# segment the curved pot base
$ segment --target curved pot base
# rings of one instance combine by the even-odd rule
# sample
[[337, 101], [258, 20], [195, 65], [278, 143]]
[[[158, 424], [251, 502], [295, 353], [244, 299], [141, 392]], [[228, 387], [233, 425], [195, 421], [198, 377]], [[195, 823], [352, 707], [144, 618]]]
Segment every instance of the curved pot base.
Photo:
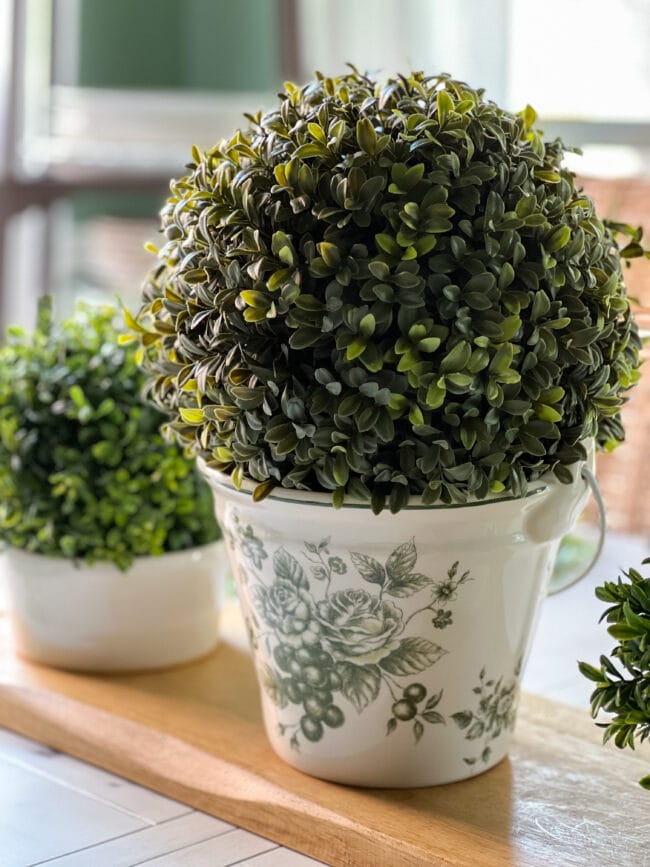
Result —
[[287, 748], [286, 741], [269, 735], [269, 739], [274, 752], [291, 767], [305, 774], [333, 783], [370, 788], [421, 788], [449, 784], [478, 776], [493, 768], [507, 758], [509, 743], [498, 750], [494, 750], [488, 760], [458, 769], [457, 765], [450, 767], [443, 757], [438, 764], [435, 759], [435, 748], [428, 750], [424, 744], [422, 752], [416, 751], [409, 762], [400, 761], [393, 751], [385, 748], [376, 752], [372, 749], [347, 756], [336, 758], [294, 752]]
[[[214, 633], [218, 628], [218, 618], [207, 625], [210, 631], [209, 637], [205, 636], [202, 642], [194, 635], [191, 640], [195, 652], [190, 653], [188, 639], [183, 642], [184, 652], [179, 652], [178, 641], [167, 647], [162, 645], [150, 647], [148, 653], [143, 653], [141, 647], [133, 649], [133, 642], [126, 643], [118, 657], [114, 649], [100, 650], [97, 654], [85, 653], [81, 660], [77, 651], [71, 652], [65, 648], [33, 642], [21, 634], [20, 626], [12, 625], [14, 640], [14, 650], [17, 656], [29, 662], [75, 673], [93, 673], [105, 676], [129, 674], [138, 675], [179, 668], [197, 663], [211, 656], [219, 646], [221, 639]], [[137, 657], [138, 665], [131, 661]], [[124, 658], [120, 661], [119, 656]]]

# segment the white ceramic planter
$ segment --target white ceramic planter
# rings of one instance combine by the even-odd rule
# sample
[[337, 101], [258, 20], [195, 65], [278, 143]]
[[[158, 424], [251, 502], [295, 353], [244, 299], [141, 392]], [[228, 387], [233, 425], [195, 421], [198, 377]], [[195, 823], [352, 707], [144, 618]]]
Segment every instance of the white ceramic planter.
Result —
[[34, 661], [62, 668], [100, 672], [109, 672], [161, 668], [195, 659], [210, 652], [217, 643], [220, 588], [228, 567], [224, 542], [220, 541], [209, 545], [154, 557], [139, 557], [125, 573], [108, 563], [74, 565], [70, 560], [42, 556], [15, 549], [8, 550], [2, 556], [2, 570], [8, 581], [10, 615], [17, 654]]
[[386, 511], [377, 516], [361, 503], [333, 509], [329, 496], [279, 489], [261, 503], [253, 503], [249, 491], [236, 491], [226, 476], [202, 468], [215, 493], [218, 519], [226, 537], [241, 604], [254, 651], [268, 736], [276, 752], [292, 766], [318, 777], [355, 785], [398, 787], [440, 784], [476, 775], [500, 761], [507, 752], [515, 720], [520, 675], [561, 538], [569, 530], [586, 502], [588, 488], [577, 465], [574, 484], [567, 486], [546, 475], [524, 499], [498, 499], [454, 507], [423, 507], [414, 501], [395, 516]]

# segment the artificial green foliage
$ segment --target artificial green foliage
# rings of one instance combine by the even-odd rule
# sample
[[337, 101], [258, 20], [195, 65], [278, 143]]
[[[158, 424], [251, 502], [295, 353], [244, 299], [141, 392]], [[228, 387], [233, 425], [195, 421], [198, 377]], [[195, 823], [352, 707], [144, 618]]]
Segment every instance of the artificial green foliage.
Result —
[[[637, 570], [631, 569], [615, 582], [607, 582], [596, 588], [596, 597], [609, 605], [600, 619], [610, 624], [607, 631], [618, 643], [609, 656], [600, 656], [600, 669], [584, 662], [579, 663], [581, 674], [597, 684], [591, 696], [592, 715], [596, 717], [601, 711], [613, 715], [610, 722], [597, 724], [604, 729], [604, 742], [612, 739], [618, 748], [635, 748], [635, 741], [642, 743], [650, 737], [650, 578], [644, 578]], [[650, 789], [650, 774], [639, 781], [644, 788]], [[642, 562], [650, 563], [650, 557]]]
[[9, 545], [40, 554], [73, 558], [89, 562], [110, 561], [125, 570], [137, 555], [156, 555], [203, 544], [219, 538], [209, 490], [179, 446], [165, 442], [158, 429], [165, 416], [140, 400], [144, 376], [136, 362], [134, 348], [118, 346], [114, 307], [78, 306], [72, 318], [54, 326], [48, 303], [41, 304], [38, 327], [32, 335], [16, 328], [10, 329], [7, 343], [0, 351], [0, 540]]
[[[573, 174], [561, 166], [565, 150], [561, 141], [543, 142], [530, 107], [516, 116], [485, 100], [482, 92], [447, 77], [398, 76], [381, 85], [354, 70], [339, 79], [319, 78], [301, 89], [288, 83], [276, 111], [247, 117], [250, 127], [204, 153], [195, 148], [186, 176], [174, 182], [161, 218], [165, 241], [145, 284], [144, 303], [134, 327], [145, 348], [155, 401], [175, 415], [170, 427], [214, 468], [231, 474], [236, 485], [252, 478], [258, 500], [277, 486], [331, 492], [336, 506], [348, 495], [397, 512], [413, 494], [426, 503], [462, 501], [495, 493], [525, 494], [528, 483], [550, 469], [564, 482], [572, 481], [569, 465], [584, 457], [583, 441], [594, 436], [601, 447], [612, 448], [624, 438], [619, 415], [624, 391], [637, 380], [639, 342], [621, 275], [621, 260], [643, 254], [640, 230], [599, 221], [592, 200], [575, 187]], [[618, 235], [630, 236], [621, 250]]]

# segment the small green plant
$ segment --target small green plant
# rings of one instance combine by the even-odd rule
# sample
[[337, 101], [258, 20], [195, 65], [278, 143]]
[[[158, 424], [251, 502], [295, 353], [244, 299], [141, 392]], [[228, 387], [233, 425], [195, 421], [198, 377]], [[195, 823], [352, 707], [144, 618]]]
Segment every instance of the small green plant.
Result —
[[142, 402], [143, 375], [135, 361], [135, 349], [118, 345], [115, 307], [78, 306], [73, 316], [59, 325], [53, 324], [49, 300], [40, 306], [38, 326], [32, 335], [16, 328], [9, 329], [8, 342], [0, 351], [0, 540], [11, 546], [46, 555], [90, 561], [111, 561], [125, 570], [137, 555], [154, 555], [207, 543], [219, 537], [210, 493], [179, 446], [165, 442], [158, 429], [165, 416]]
[[[619, 642], [609, 656], [601, 655], [599, 669], [585, 662], [578, 663], [581, 673], [597, 685], [591, 696], [591, 708], [594, 719], [601, 711], [614, 716], [610, 722], [597, 723], [604, 731], [604, 742], [612, 739], [617, 747], [634, 749], [636, 740], [641, 743], [650, 738], [650, 579], [631, 569], [615, 582], [607, 582], [596, 588], [596, 597], [609, 605], [600, 619], [609, 622], [608, 633]], [[650, 789], [650, 774], [639, 782], [645, 789]], [[643, 563], [650, 563], [649, 557]]]
[[186, 176], [174, 181], [162, 217], [163, 244], [145, 286], [144, 305], [132, 327], [142, 342], [156, 402], [173, 413], [172, 430], [213, 468], [230, 474], [238, 487], [244, 478], [256, 481], [255, 499], [267, 496], [274, 486], [330, 492], [337, 507], [349, 496], [398, 512], [414, 494], [425, 504], [459, 502], [496, 493], [525, 494], [529, 482], [552, 470], [563, 483], [573, 480], [569, 466], [585, 457], [584, 441], [594, 437], [599, 447], [611, 449], [625, 437], [619, 415], [625, 392], [638, 378], [639, 341], [622, 278], [621, 262], [643, 254], [640, 229], [599, 220], [592, 200], [576, 187], [574, 175], [562, 165], [566, 148], [560, 140], [544, 141], [530, 106], [517, 115], [505, 111], [462, 82], [415, 73], [378, 83], [354, 70], [338, 79], [319, 77], [302, 88], [287, 83], [276, 111], [247, 117], [250, 125], [204, 153], [195, 148]]

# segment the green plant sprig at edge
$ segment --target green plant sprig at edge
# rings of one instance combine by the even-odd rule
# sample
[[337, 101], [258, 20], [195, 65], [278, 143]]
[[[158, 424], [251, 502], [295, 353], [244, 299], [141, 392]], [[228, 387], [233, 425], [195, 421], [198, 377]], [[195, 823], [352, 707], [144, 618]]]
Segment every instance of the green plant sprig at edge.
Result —
[[10, 329], [7, 344], [0, 349], [0, 542], [35, 553], [91, 562], [109, 561], [126, 570], [136, 556], [161, 554], [211, 542], [219, 537], [209, 490], [179, 446], [165, 441], [158, 429], [166, 416], [141, 400], [145, 376], [135, 361], [136, 347], [120, 346], [114, 320], [121, 315], [114, 306], [79, 305], [71, 318], [54, 325], [48, 298], [41, 303], [38, 326], [31, 335], [17, 328]]
[[530, 107], [518, 114], [508, 113], [462, 82], [415, 73], [379, 83], [354, 70], [336, 79], [322, 76], [303, 87], [287, 84], [275, 111], [247, 116], [249, 126], [204, 153], [195, 148], [185, 176], [174, 181], [161, 217], [164, 240], [145, 286], [145, 303], [131, 326], [141, 340], [156, 402], [174, 415], [170, 425], [177, 438], [240, 485], [245, 477], [257, 483], [255, 498], [265, 497], [276, 486], [330, 492], [337, 507], [349, 496], [371, 502], [374, 511], [401, 509], [413, 494], [426, 504], [459, 502], [496, 493], [525, 494], [529, 483], [551, 469], [564, 482], [572, 481], [569, 465], [585, 457], [584, 442], [594, 436], [598, 447], [612, 449], [625, 437], [618, 412], [638, 375], [640, 343], [621, 274], [621, 262], [643, 254], [640, 229], [599, 220], [592, 200], [575, 186], [574, 175], [561, 165], [566, 148], [559, 139], [544, 142]]
[[[604, 742], [612, 739], [617, 747], [634, 749], [636, 740], [641, 744], [650, 737], [650, 579], [631, 569], [615, 582], [606, 582], [595, 590], [597, 598], [609, 604], [601, 618], [609, 624], [608, 633], [619, 642], [609, 656], [601, 655], [599, 669], [585, 662], [579, 662], [580, 673], [596, 684], [591, 697], [592, 715], [596, 718], [601, 711], [614, 716], [610, 722], [597, 723], [604, 731]], [[650, 774], [639, 781], [645, 789], [650, 789]], [[650, 563], [649, 557], [643, 563]]]

